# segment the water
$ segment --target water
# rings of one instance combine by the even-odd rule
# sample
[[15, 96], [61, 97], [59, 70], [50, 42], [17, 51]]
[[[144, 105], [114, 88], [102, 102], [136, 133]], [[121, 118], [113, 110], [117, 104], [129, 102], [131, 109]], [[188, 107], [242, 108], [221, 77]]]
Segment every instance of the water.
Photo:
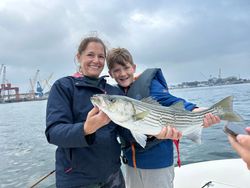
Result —
[[[54, 169], [54, 153], [56, 147], [47, 143], [44, 132], [45, 128], [45, 117], [46, 101], [23, 102], [19, 103], [1, 104], [0, 107], [0, 149], [1, 153], [0, 162], [0, 187], [3, 188], [8, 187], [12, 188], [19, 187], [21, 188], [30, 186], [37, 180]], [[50, 180], [43, 183], [40, 187], [45, 187], [53, 182], [54, 176], [48, 179]]]
[[[27, 187], [32, 185], [36, 180], [54, 170], [54, 154], [56, 147], [47, 143], [44, 133], [45, 127], [45, 115], [46, 101], [36, 101], [32, 102], [28, 102], [5, 104], [0, 104], [0, 149], [1, 153], [0, 162], [0, 187], [3, 188]], [[241, 125], [250, 125], [250, 84], [240, 84], [238, 85], [230, 85], [224, 86], [182, 89], [172, 90], [172, 94], [186, 99], [197, 104], [202, 107], [207, 107], [229, 95], [234, 95], [234, 108], [245, 120]], [[180, 145], [181, 159], [183, 164], [209, 160], [229, 158], [234, 158], [238, 157], [229, 144], [226, 136], [222, 130], [224, 124], [222, 123], [203, 130], [202, 137], [202, 145], [195, 144], [186, 139], [182, 139]], [[50, 185], [54, 182], [54, 175], [51, 175], [47, 180], [42, 182], [38, 187], [46, 187]]]
[[[250, 84], [240, 84], [238, 85], [228, 85], [212, 87], [190, 88], [186, 89], [174, 90], [170, 92], [175, 95], [186, 99], [195, 103], [201, 107], [208, 107], [217, 102], [225, 97], [230, 95], [234, 96], [234, 101], [233, 103], [234, 107], [234, 111], [241, 115], [245, 121], [241, 123], [233, 123], [243, 126], [250, 126]], [[234, 158], [239, 157], [232, 149], [229, 143], [226, 135], [223, 131], [223, 127], [225, 124], [225, 122], [220, 122], [222, 123], [216, 125], [209, 128], [203, 129], [202, 134], [202, 145], [195, 144], [188, 140], [184, 138], [181, 140], [180, 147], [181, 156], [182, 164], [185, 164], [202, 161], [212, 160], [228, 158]]]

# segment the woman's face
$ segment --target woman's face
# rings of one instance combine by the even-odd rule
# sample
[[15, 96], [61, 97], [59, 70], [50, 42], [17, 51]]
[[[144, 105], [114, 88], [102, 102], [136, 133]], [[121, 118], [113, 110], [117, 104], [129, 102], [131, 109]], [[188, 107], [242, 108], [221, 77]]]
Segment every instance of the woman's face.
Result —
[[77, 54], [77, 57], [79, 62], [81, 66], [81, 68], [80, 70], [84, 76], [86, 76], [98, 78], [102, 71], [104, 67], [105, 61], [105, 55], [104, 48], [102, 44], [97, 42], [90, 42], [85, 50], [80, 53], [82, 54]]

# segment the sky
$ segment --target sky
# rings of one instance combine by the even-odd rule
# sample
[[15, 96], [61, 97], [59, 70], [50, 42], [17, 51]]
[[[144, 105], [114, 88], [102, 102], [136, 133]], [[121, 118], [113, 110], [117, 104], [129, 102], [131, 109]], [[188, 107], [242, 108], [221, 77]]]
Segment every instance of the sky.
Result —
[[[122, 1], [118, 0], [21, 0], [0, 0], [0, 64], [6, 65], [6, 79], [14, 86], [20, 87], [20, 92], [28, 92], [31, 86], [29, 80], [34, 78], [36, 71], [40, 70], [38, 78], [42, 83], [52, 74], [51, 84], [62, 76], [72, 75], [76, 70], [74, 59], [79, 44], [84, 37], [96, 35], [104, 41], [108, 48], [123, 47], [130, 51], [137, 66], [137, 74], [148, 68], [156, 67], [161, 68], [169, 85], [195, 80], [202, 81], [219, 75], [221, 69], [221, 78], [233, 76], [250, 79], [250, 0], [180, 0], [176, 1], [168, 0], [126, 0]], [[109, 74], [106, 67], [102, 74]]]

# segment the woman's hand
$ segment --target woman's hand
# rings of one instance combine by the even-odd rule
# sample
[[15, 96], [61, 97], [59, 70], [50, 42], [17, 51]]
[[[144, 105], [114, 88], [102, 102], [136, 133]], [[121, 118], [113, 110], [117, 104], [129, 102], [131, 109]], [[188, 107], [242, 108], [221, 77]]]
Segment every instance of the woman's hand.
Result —
[[111, 121], [109, 117], [97, 107], [95, 107], [90, 111], [89, 111], [88, 115], [83, 127], [83, 132], [84, 130], [85, 135], [87, 135], [91, 134], [95, 132], [100, 128], [104, 126], [110, 122]]

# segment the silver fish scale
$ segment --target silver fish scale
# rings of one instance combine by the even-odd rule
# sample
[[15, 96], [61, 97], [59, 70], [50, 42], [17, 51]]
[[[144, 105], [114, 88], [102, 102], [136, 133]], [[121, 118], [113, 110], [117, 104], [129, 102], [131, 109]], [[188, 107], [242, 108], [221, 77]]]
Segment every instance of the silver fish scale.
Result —
[[155, 127], [162, 126], [160, 127], [167, 126], [165, 125], [169, 122], [173, 122], [173, 117], [171, 114], [167, 114], [165, 115], [160, 111], [154, 111], [143, 106], [139, 105], [134, 105], [134, 108], [136, 108], [136, 113], [145, 112], [145, 111], [150, 113], [142, 120], [142, 121], [146, 122], [152, 126], [157, 126]]
[[131, 102], [136, 110], [136, 113], [144, 112], [145, 111], [149, 113], [142, 121], [146, 122], [152, 126], [160, 126], [162, 127], [168, 125], [185, 126], [190, 123], [195, 124], [200, 124], [200, 126], [203, 122], [204, 115], [207, 113], [212, 113], [217, 114], [215, 109], [213, 108], [208, 109], [200, 112], [192, 112], [184, 110], [175, 109], [170, 107], [164, 107], [157, 105], [144, 103], [139, 101], [133, 101], [135, 100], [131, 101]]

